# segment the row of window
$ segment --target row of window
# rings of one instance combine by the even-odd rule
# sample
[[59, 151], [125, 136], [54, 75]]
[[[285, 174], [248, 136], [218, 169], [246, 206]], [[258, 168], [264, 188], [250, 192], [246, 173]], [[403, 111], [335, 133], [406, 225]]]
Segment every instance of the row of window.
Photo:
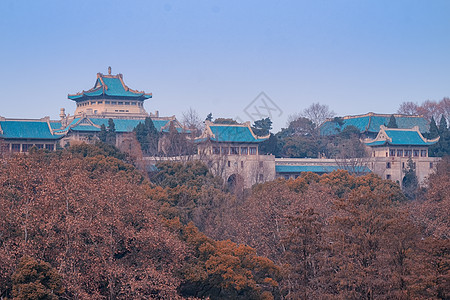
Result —
[[103, 104], [103, 102], [107, 105], [126, 105], [143, 106], [143, 102], [138, 102], [120, 101], [87, 101], [85, 102], [77, 103], [77, 107], [79, 107], [91, 105], [96, 105]]
[[10, 151], [14, 153], [23, 152], [27, 152], [34, 146], [38, 149], [46, 149], [50, 151], [54, 151], [55, 147], [55, 145], [53, 144], [23, 144], [14, 143], [10, 144], [6, 144], [4, 145], [4, 149], [10, 149]]
[[[386, 168], [388, 169], [392, 168], [391, 167], [391, 162], [387, 162], [386, 164]], [[430, 162], [429, 164], [429, 168], [432, 169], [433, 167], [433, 162]], [[405, 169], [405, 162], [402, 162], [402, 168]], [[413, 162], [413, 168], [416, 168], [416, 162]], [[392, 162], [392, 164], [394, 164], [394, 162]], [[373, 168], [373, 165], [372, 166]]]
[[[244, 168], [244, 161], [240, 161], [241, 168]], [[259, 167], [262, 168], [263, 166], [263, 161], [260, 161], [259, 163]], [[231, 161], [228, 161], [227, 164], [228, 167], [231, 167]], [[236, 163], [237, 165], [237, 162]]]
[[235, 147], [213, 147], [212, 150], [212, 154], [220, 154], [229, 155], [227, 154], [236, 155], [240, 154], [243, 155], [248, 155], [248, 154], [252, 155], [256, 155], [257, 153], [257, 147], [239, 147], [233, 146]]
[[[427, 157], [427, 150], [422, 150], [396, 149], [389, 149], [389, 156], [392, 157], [396, 157], [394, 156], [401, 157], [411, 157], [411, 156], [415, 157], [419, 157], [419, 153], [421, 157]], [[388, 153], [386, 153], [386, 156], [388, 156]]]

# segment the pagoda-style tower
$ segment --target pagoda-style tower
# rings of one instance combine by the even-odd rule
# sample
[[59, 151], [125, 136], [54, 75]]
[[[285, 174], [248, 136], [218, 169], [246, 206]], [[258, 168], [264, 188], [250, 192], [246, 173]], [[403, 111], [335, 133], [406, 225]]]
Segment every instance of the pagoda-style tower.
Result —
[[79, 117], [83, 115], [88, 116], [94, 116], [98, 118], [146, 118], [148, 115], [143, 106], [144, 101], [152, 97], [152, 94], [130, 89], [124, 82], [122, 74], [112, 75], [110, 66], [108, 69], [108, 76], [98, 72], [94, 87], [87, 91], [83, 91], [73, 95], [69, 94], [68, 98], [76, 102], [77, 106], [75, 113], [75, 117]]

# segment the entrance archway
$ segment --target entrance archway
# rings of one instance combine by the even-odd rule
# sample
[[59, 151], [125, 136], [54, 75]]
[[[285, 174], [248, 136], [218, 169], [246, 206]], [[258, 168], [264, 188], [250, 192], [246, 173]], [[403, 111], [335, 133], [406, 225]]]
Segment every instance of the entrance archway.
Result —
[[229, 176], [227, 182], [227, 188], [229, 192], [235, 193], [243, 191], [244, 187], [244, 181], [242, 177], [238, 174], [233, 174]]

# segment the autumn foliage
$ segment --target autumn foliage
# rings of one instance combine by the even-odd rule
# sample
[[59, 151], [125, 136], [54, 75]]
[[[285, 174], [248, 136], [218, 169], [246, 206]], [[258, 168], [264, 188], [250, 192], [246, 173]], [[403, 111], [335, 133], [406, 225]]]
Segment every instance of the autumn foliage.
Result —
[[124, 163], [114, 158], [101, 155], [89, 157], [65, 151], [57, 154], [35, 153], [26, 157], [19, 156], [2, 163], [0, 173], [0, 258], [0, 284], [3, 294], [9, 295], [12, 284], [11, 276], [15, 271], [21, 258], [26, 255], [48, 263], [61, 275], [65, 288], [65, 297], [82, 299], [117, 298], [176, 297], [179, 279], [174, 276], [174, 271], [180, 267], [185, 255], [185, 245], [163, 227], [159, 221], [152, 202], [148, 200], [147, 192], [140, 183], [141, 177], [128, 169]]
[[204, 165], [198, 162], [161, 162], [149, 176], [138, 171], [128, 157], [110, 146], [100, 144], [76, 146], [53, 153], [38, 151], [3, 159], [0, 164], [0, 297], [23, 299], [171, 299], [191, 298], [230, 299], [450, 299], [449, 189], [450, 173], [448, 158], [437, 166], [437, 172], [429, 177], [427, 186], [420, 189], [415, 200], [408, 200], [398, 185], [372, 174], [356, 177], [342, 170], [323, 175], [306, 173], [294, 180], [279, 179], [255, 186], [241, 195], [227, 193], [220, 179], [214, 177]]

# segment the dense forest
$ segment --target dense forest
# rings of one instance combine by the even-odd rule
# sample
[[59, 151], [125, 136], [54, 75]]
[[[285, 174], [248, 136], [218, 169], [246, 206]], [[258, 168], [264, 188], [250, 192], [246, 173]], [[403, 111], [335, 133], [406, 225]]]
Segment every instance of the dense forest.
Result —
[[309, 172], [294, 180], [277, 180], [254, 186], [251, 190], [233, 194], [224, 189], [222, 180], [211, 175], [207, 167], [199, 162], [161, 162], [153, 169], [137, 168], [133, 159], [104, 143], [93, 145], [80, 144], [54, 152], [33, 149], [29, 154], [3, 158], [0, 165], [0, 299], [205, 299], [380, 299], [450, 299], [450, 193], [450, 160], [444, 157], [428, 180], [428, 186], [418, 189], [416, 200], [407, 200], [398, 185], [372, 174], [356, 177], [342, 170], [320, 176]]

